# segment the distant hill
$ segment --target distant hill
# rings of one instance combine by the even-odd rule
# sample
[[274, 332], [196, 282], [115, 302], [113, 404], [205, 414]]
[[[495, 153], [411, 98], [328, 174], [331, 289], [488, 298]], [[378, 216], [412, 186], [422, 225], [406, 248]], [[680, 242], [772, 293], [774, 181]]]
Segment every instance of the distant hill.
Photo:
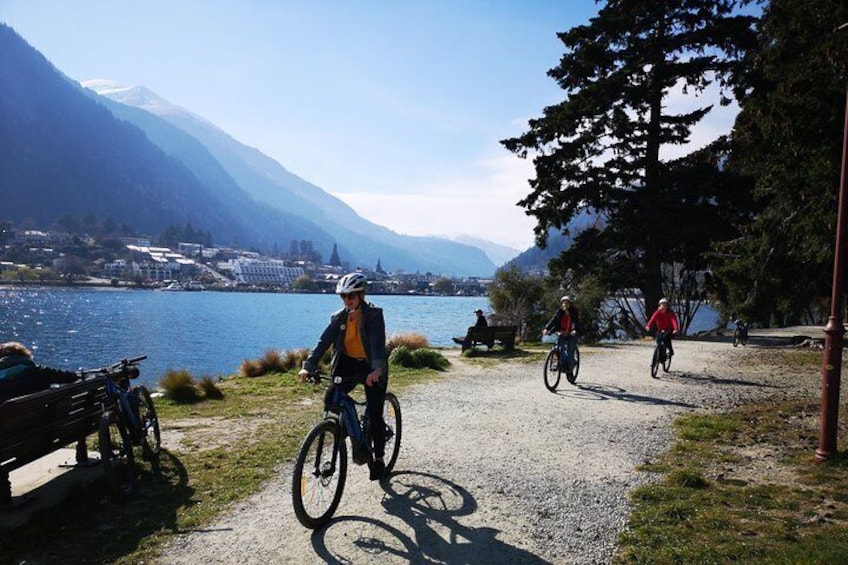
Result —
[[496, 266], [500, 267], [521, 253], [519, 249], [499, 244], [491, 241], [476, 237], [465, 235], [461, 235], [450, 238], [457, 242], [477, 247], [483, 250]]
[[459, 276], [492, 274], [495, 265], [480, 249], [442, 239], [405, 237], [366, 221], [340, 201], [288, 171], [263, 154], [236, 141], [216, 127], [185, 112], [170, 120], [98, 97], [67, 78], [9, 27], [0, 23], [0, 196], [4, 201], [0, 219], [49, 226], [65, 215], [81, 218], [89, 216], [132, 226], [142, 235], [156, 235], [169, 226], [190, 224], [194, 230], [211, 233], [215, 244], [271, 251], [275, 247], [286, 251], [292, 240], [311, 240], [324, 259], [328, 259], [333, 244], [337, 242], [342, 260], [354, 266], [374, 267], [379, 258], [385, 269], [427, 272]]
[[583, 210], [575, 216], [568, 225], [567, 234], [555, 229], [549, 230], [546, 249], [542, 249], [536, 246], [529, 248], [507, 263], [510, 265], [515, 265], [525, 272], [547, 272], [549, 260], [557, 257], [572, 245], [574, 237], [589, 227], [603, 227], [603, 219], [591, 210]]
[[[209, 168], [195, 161], [195, 154], [186, 152], [183, 141], [175, 144], [173, 133], [161, 134], [163, 127], [156, 124], [155, 117], [177, 128], [201, 144], [240, 188], [262, 203], [319, 225], [339, 241], [341, 258], [363, 266], [373, 267], [379, 259], [384, 267], [390, 270], [420, 271], [456, 275], [491, 275], [496, 268], [492, 261], [480, 248], [435, 237], [417, 237], [401, 235], [362, 218], [347, 204], [318, 187], [291, 173], [278, 163], [254, 148], [242, 144], [208, 121], [165, 100], [144, 87], [125, 87], [105, 80], [83, 81], [84, 86], [124, 107], [109, 106], [116, 115], [137, 125], [147, 132], [152, 141], [199, 173]], [[135, 111], [127, 111], [131, 106]]]

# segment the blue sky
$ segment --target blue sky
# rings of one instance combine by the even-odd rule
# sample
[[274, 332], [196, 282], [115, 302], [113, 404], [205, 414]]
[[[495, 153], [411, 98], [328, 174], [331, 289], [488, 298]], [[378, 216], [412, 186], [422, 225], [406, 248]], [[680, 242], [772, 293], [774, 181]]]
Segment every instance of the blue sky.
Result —
[[[498, 140], [524, 132], [528, 118], [538, 117], [544, 107], [562, 99], [560, 90], [546, 74], [563, 53], [555, 33], [586, 22], [598, 11], [592, 0], [327, 0], [312, 2], [281, 0], [0, 0], [0, 18], [73, 80], [110, 79], [126, 85], [141, 85], [214, 123], [241, 142], [259, 149], [293, 172], [347, 202], [364, 217], [401, 233], [413, 235], [472, 235], [521, 249], [532, 246], [534, 221], [514, 204], [527, 194], [532, 166], [503, 149]], [[729, 130], [732, 115], [726, 111], [709, 119], [692, 140], [699, 145]]]

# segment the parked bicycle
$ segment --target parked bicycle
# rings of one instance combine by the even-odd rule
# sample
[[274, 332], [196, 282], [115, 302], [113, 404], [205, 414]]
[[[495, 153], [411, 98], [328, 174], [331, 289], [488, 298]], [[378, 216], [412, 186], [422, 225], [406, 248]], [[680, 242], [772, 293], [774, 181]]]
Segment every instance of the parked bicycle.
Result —
[[[569, 359], [568, 349], [566, 343], [559, 336], [547, 356], [544, 364], [543, 371], [545, 386], [552, 392], [556, 391], [560, 381], [562, 372], [565, 372], [568, 382], [572, 384], [576, 382], [580, 366], [580, 353], [576, 340], [574, 344], [573, 359]], [[570, 373], [567, 369], [570, 360], [571, 367]]]
[[130, 381], [140, 375], [138, 364], [148, 357], [142, 356], [131, 359], [125, 359], [106, 367], [78, 371], [81, 376], [92, 375], [102, 376], [106, 382], [107, 401], [103, 407], [98, 439], [102, 463], [111, 495], [124, 499], [134, 492], [137, 475], [134, 447], [140, 447], [143, 458], [153, 461], [158, 459], [161, 449], [161, 436], [158, 418], [149, 390], [143, 385], [131, 386]]
[[733, 340], [733, 346], [736, 347], [741, 344], [746, 347], [748, 338], [748, 331], [749, 327], [747, 323], [741, 321], [736, 323], [736, 327], [734, 331]]
[[659, 368], [661, 365], [664, 372], [669, 372], [671, 364], [672, 355], [668, 347], [666, 331], [658, 331], [657, 333], [656, 344], [653, 353], [651, 364], [651, 376], [655, 379]]
[[[367, 414], [366, 402], [356, 400], [342, 390], [342, 386], [335, 386], [331, 406], [338, 406], [339, 412], [325, 411], [323, 420], [314, 426], [302, 442], [295, 464], [292, 480], [292, 497], [295, 514], [302, 525], [311, 529], [320, 528], [328, 523], [339, 505], [346, 481], [348, 464], [346, 438], [350, 439], [353, 463], [359, 465], [373, 462], [371, 424]], [[399, 400], [392, 392], [386, 392], [383, 413], [386, 427], [385, 436], [385, 470], [386, 476], [393, 468], [397, 459], [401, 442], [402, 422]], [[331, 380], [328, 376], [315, 373], [308, 379], [314, 383]], [[338, 385], [346, 380], [336, 375], [332, 380]]]

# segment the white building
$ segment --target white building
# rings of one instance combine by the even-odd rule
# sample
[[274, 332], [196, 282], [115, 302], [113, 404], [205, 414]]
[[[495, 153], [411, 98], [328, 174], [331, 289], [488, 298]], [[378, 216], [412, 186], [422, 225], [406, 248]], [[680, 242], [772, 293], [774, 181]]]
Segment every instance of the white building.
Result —
[[233, 274], [237, 283], [261, 285], [290, 285], [300, 276], [305, 274], [304, 268], [288, 266], [283, 260], [267, 259], [258, 259], [241, 258], [230, 261]]

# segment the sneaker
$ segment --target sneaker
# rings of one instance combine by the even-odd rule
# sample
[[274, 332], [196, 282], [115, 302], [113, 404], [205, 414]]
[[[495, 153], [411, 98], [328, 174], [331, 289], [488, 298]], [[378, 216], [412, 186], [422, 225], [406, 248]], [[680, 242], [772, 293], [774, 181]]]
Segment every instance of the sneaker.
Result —
[[385, 463], [381, 460], [374, 460], [373, 462], [369, 462], [369, 471], [370, 469], [369, 479], [373, 481], [382, 479], [385, 472]]

